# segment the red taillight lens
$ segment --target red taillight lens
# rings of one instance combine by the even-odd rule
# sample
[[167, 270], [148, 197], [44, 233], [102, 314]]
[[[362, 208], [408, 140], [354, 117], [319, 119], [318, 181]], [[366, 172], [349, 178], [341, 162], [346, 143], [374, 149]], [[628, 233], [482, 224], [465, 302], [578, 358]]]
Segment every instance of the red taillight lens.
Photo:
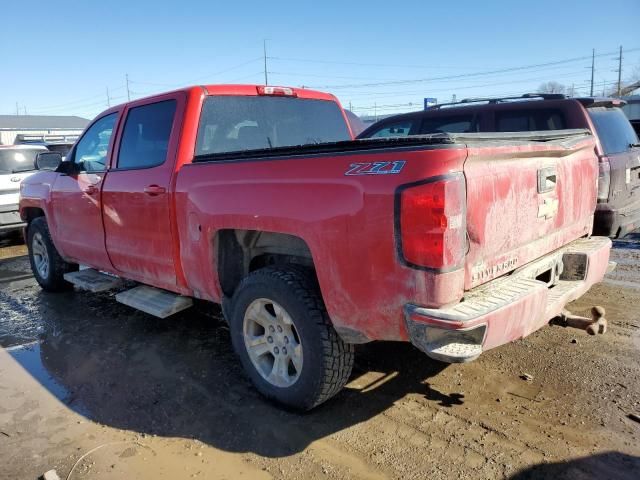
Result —
[[288, 87], [268, 86], [257, 86], [257, 91], [259, 95], [282, 96], [298, 97], [296, 93], [293, 89]]
[[410, 265], [438, 269], [450, 269], [460, 265], [466, 253], [465, 196], [464, 180], [461, 174], [443, 180], [421, 184], [405, 188], [400, 192], [400, 207], [399, 224], [402, 256]]

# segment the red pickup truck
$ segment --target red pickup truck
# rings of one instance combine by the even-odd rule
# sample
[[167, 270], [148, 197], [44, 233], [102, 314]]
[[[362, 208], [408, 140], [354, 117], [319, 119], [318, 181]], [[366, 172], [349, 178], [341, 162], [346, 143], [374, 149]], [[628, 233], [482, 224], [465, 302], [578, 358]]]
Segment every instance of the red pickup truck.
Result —
[[43, 153], [36, 159], [42, 171], [22, 182], [20, 204], [33, 272], [43, 289], [56, 292], [74, 285], [95, 291], [120, 286], [119, 301], [161, 317], [190, 306], [193, 298], [220, 303], [231, 330], [232, 343], [253, 383], [266, 397], [295, 409], [310, 409], [336, 394], [350, 378], [355, 344], [376, 340], [410, 341], [430, 357], [452, 363], [476, 359], [483, 351], [525, 336], [542, 326], [603, 277], [608, 267], [610, 239], [591, 236], [597, 191], [598, 166], [592, 137], [587, 130], [543, 132], [472, 134], [353, 140], [345, 115], [334, 96], [309, 90], [278, 87], [223, 85], [187, 88], [114, 107], [96, 117], [62, 163], [58, 153]]

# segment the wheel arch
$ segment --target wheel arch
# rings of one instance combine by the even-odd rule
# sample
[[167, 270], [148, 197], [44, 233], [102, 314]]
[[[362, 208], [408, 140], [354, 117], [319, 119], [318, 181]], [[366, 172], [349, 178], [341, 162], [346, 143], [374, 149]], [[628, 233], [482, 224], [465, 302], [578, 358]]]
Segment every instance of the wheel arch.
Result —
[[301, 237], [284, 233], [255, 230], [233, 229], [223, 229], [216, 232], [215, 247], [215, 253], [216, 265], [220, 289], [225, 296], [231, 297], [239, 284], [249, 273], [263, 267], [280, 264], [293, 264], [305, 266], [315, 271], [313, 260], [309, 246]]

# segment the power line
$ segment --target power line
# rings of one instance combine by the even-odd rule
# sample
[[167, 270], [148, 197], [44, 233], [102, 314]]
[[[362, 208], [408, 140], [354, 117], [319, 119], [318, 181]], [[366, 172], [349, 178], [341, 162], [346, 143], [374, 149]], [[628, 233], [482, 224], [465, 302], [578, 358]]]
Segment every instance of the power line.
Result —
[[[437, 77], [414, 79], [400, 80], [385, 82], [366, 83], [360, 84], [328, 85], [318, 86], [313, 88], [339, 89], [346, 88], [355, 88], [370, 87], [388, 85], [402, 85], [427, 82], [439, 80], [448, 80], [460, 78], [467, 78], [471, 77], [484, 76], [497, 73], [506, 73], [543, 67], [548, 66], [557, 65], [589, 59], [587, 55], [586, 57], [578, 57], [550, 62], [514, 67], [505, 68], [464, 74], [450, 75]], [[611, 51], [597, 56], [612, 55]], [[628, 51], [633, 51], [640, 50], [640, 48], [635, 48]]]

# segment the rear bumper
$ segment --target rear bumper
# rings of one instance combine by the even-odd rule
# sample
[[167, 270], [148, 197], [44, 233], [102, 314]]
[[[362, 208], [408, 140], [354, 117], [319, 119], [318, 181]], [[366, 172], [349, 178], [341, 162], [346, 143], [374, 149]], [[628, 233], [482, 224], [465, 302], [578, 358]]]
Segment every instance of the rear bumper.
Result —
[[545, 325], [562, 311], [566, 304], [580, 297], [593, 285], [602, 280], [609, 266], [610, 240], [604, 237], [594, 237], [587, 239], [580, 239], [517, 270], [510, 275], [492, 281], [467, 293], [463, 301], [450, 307], [433, 309], [410, 305], [405, 306], [405, 320], [411, 342], [431, 357], [445, 362], [464, 362], [474, 360], [484, 351], [526, 336]]
[[19, 210], [19, 206], [16, 204], [11, 204], [7, 205], [0, 205], [0, 232], [4, 232], [21, 229], [25, 224], [20, 217]]
[[607, 204], [598, 204], [596, 210], [594, 220], [594, 235], [598, 235], [612, 237], [621, 237], [640, 227], [640, 200], [633, 203], [622, 208], [614, 208]]

